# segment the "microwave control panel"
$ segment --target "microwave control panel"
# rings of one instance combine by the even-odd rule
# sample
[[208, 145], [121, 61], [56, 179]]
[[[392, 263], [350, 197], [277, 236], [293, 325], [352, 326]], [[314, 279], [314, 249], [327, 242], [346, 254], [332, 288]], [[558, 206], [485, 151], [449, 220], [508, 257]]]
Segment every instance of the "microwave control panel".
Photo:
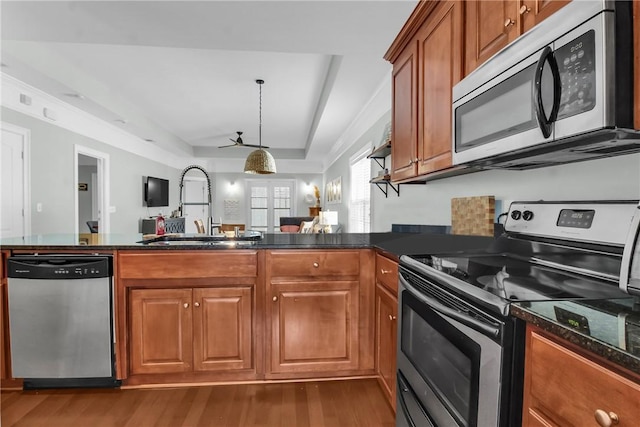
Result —
[[558, 120], [591, 110], [595, 107], [596, 100], [595, 57], [595, 32], [590, 30], [567, 44], [554, 50], [554, 56], [559, 68], [561, 83], [561, 96], [558, 114]]

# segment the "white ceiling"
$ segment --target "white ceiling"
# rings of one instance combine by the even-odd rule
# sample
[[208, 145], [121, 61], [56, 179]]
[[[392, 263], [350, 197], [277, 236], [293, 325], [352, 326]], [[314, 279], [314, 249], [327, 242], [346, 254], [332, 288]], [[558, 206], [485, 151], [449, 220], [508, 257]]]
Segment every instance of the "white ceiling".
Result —
[[382, 57], [416, 5], [416, 0], [368, 1], [92, 1], [6, 1], [1, 2], [2, 72], [59, 98], [180, 156], [204, 158], [245, 158], [252, 149], [236, 147], [221, 149], [237, 131], [243, 131], [244, 143], [258, 144], [259, 88], [256, 79], [265, 80], [262, 90], [262, 144], [270, 147], [276, 160], [317, 158], [326, 155], [378, 89], [389, 78], [391, 66]]

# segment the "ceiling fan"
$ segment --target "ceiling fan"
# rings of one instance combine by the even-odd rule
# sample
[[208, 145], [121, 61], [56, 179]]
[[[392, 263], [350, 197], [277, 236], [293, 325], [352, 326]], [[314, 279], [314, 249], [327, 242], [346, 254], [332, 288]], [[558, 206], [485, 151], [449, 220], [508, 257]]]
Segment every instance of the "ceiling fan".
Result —
[[265, 149], [270, 147], [250, 144], [245, 144], [240, 136], [244, 133], [241, 131], [235, 131], [238, 135], [236, 139], [228, 138], [235, 144], [231, 144], [223, 146], [219, 146], [218, 148], [224, 148], [237, 146], [244, 147], [248, 147], [261, 148]]

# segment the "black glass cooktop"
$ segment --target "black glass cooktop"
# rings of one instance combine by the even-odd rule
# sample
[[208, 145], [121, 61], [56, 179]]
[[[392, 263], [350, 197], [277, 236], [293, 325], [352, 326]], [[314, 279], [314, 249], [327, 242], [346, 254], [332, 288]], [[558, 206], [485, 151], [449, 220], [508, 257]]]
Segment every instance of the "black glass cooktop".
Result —
[[455, 282], [459, 291], [464, 292], [465, 283], [469, 285], [511, 302], [518, 301], [534, 301], [584, 299], [599, 299], [622, 298], [629, 297], [624, 292], [620, 291], [614, 279], [596, 278], [539, 265], [500, 254], [484, 254], [480, 255], [448, 256], [427, 255], [423, 256], [411, 256], [414, 260], [426, 265], [455, 278]]

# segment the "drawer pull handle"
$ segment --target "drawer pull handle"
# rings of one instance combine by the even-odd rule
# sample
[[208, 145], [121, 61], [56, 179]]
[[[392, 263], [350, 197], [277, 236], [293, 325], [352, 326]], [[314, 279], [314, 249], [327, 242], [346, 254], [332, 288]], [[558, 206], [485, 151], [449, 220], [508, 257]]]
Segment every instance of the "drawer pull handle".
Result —
[[607, 413], [605, 410], [597, 409], [594, 415], [597, 422], [600, 426], [605, 427], [610, 427], [619, 423], [619, 418], [617, 414], [613, 412]]
[[313, 265], [313, 267], [317, 268], [319, 267], [319, 263], [318, 262], [314, 262]]
[[199, 302], [195, 302], [194, 305], [196, 307], [200, 307], [200, 303]]
[[189, 306], [189, 303], [184, 303], [183, 306], [186, 310]]
[[390, 321], [392, 321], [396, 320], [396, 316], [392, 315], [388, 315]]
[[390, 270], [381, 269], [381, 274], [389, 274], [393, 272]]
[[277, 296], [273, 296], [272, 299], [272, 301], [276, 302], [278, 299], [278, 297]]

